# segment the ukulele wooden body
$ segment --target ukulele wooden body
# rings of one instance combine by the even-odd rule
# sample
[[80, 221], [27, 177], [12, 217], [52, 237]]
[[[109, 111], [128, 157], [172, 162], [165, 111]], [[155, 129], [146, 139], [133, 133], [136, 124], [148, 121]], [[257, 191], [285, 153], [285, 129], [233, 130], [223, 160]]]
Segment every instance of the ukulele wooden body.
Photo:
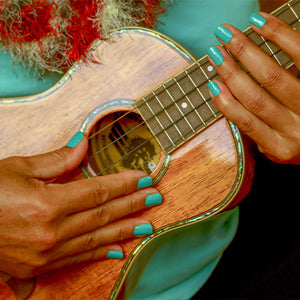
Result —
[[[29, 299], [126, 299], [134, 288], [156, 245], [155, 241], [174, 230], [200, 222], [222, 211], [245, 196], [251, 185], [253, 170], [252, 161], [236, 127], [222, 117], [172, 152], [167, 167], [164, 167], [166, 156], [162, 154], [159, 165], [165, 169], [156, 186], [164, 198], [163, 204], [158, 207], [154, 207], [141, 213], [150, 220], [156, 230], [151, 236], [144, 239], [135, 239], [121, 243], [128, 259], [120, 260], [109, 259], [102, 261], [83, 264], [38, 276], [35, 287]], [[99, 57], [99, 63], [80, 64], [72, 69], [57, 85], [42, 94], [16, 99], [1, 99], [0, 104], [0, 117], [2, 124], [0, 135], [0, 159], [14, 155], [30, 155], [46, 152], [63, 146], [80, 127], [88, 114], [97, 107], [115, 99], [139, 99], [164, 82], [189, 66], [195, 60], [189, 53], [169, 39], [153, 31], [135, 28], [116, 31], [108, 41], [98, 43], [93, 52], [95, 58]], [[121, 107], [115, 106], [104, 110], [105, 114]]]

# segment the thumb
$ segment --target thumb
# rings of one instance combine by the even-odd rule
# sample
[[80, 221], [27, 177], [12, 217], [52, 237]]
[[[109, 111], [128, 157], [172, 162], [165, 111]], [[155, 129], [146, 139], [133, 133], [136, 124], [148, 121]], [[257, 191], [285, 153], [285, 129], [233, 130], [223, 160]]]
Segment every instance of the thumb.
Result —
[[87, 150], [88, 143], [87, 139], [81, 131], [80, 131], [75, 134], [67, 144], [67, 145], [61, 148], [54, 151], [39, 155], [28, 157], [29, 165], [31, 169], [29, 173], [34, 177], [42, 179], [47, 179], [56, 177], [64, 174], [72, 170], [79, 165], [83, 158]]

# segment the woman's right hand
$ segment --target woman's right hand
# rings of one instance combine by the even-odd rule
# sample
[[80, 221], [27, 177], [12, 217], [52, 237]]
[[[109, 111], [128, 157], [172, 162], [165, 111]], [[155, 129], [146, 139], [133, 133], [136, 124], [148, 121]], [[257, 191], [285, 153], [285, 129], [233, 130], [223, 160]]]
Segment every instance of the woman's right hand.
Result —
[[152, 227], [148, 220], [141, 218], [123, 218], [130, 214], [162, 202], [162, 198], [156, 189], [150, 187], [153, 181], [141, 171], [126, 171], [116, 174], [75, 181], [62, 184], [53, 182], [59, 177], [74, 169], [82, 160], [87, 148], [87, 139], [81, 134], [80, 140], [76, 140], [78, 145], [66, 146], [50, 153], [29, 157], [11, 157], [0, 161], [0, 272], [19, 278], [26, 279], [41, 273], [85, 261], [104, 259], [108, 257], [117, 258], [123, 258], [123, 250], [116, 242], [141, 235], [146, 235], [152, 233]]

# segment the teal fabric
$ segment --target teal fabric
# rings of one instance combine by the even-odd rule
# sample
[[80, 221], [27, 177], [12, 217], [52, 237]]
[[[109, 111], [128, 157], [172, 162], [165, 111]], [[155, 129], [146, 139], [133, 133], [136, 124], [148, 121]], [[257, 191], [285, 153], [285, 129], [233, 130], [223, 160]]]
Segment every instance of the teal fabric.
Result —
[[12, 60], [9, 53], [6, 53], [0, 50], [0, 98], [26, 96], [40, 93], [48, 89], [56, 83], [60, 79], [60, 75], [51, 74], [43, 79], [39, 79], [37, 75], [33, 76], [33, 71], [29, 69], [25, 69], [21, 63], [17, 65], [12, 65]]
[[[142, 299], [147, 300], [157, 299], [162, 300], [188, 299], [197, 292], [210, 276], [221, 257], [223, 252], [230, 243], [234, 236], [238, 225], [238, 217], [239, 213], [238, 208], [232, 211], [227, 212], [201, 223], [179, 230], [172, 234], [166, 235], [161, 240], [161, 245], [155, 252], [141, 277], [136, 289], [130, 300]], [[161, 18], [162, 24], [158, 25], [158, 30], [170, 36], [191, 50], [200, 57], [204, 56], [208, 47], [217, 43], [214, 33], [216, 27], [223, 23], [230, 23], [242, 29], [248, 27], [248, 16], [259, 9], [257, 0], [174, 0], [174, 5], [169, 8], [167, 15]], [[0, 51], [0, 98], [30, 95], [39, 93], [51, 87], [61, 77], [53, 74], [42, 80], [33, 77], [31, 72], [26, 71], [21, 64], [13, 66], [9, 55]]]

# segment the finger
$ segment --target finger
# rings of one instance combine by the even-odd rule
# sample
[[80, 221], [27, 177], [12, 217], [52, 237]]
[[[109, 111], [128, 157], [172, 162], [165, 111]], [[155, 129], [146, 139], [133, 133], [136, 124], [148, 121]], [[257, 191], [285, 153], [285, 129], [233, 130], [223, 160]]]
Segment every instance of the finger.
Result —
[[233, 26], [226, 24], [227, 25], [217, 27], [216, 34], [220, 40], [257, 80], [265, 88], [287, 107], [295, 112], [300, 114], [300, 107], [298, 99], [298, 96], [300, 92], [300, 86], [297, 78], [296, 78], [289, 72], [283, 68], [257, 46], [253, 43], [243, 34]]
[[102, 176], [71, 182], [64, 184], [48, 184], [48, 190], [52, 195], [53, 199], [56, 199], [60, 212], [67, 215], [94, 208], [102, 205], [108, 201], [120, 196], [132, 193], [138, 189], [138, 187], [144, 187], [152, 185], [152, 177], [146, 176], [144, 172], [136, 170], [127, 170], [129, 171], [124, 171], [117, 174]]
[[87, 150], [88, 142], [87, 144], [87, 139], [82, 132], [78, 132], [71, 140], [70, 146], [63, 147], [57, 150], [47, 153], [26, 158], [27, 162], [26, 166], [27, 172], [30, 176], [41, 179], [45, 179], [52, 178], [63, 175], [63, 174], [72, 170], [79, 165], [83, 158]]
[[64, 240], [79, 236], [85, 233], [93, 231], [110, 223], [128, 215], [154, 205], [158, 205], [162, 203], [162, 197], [154, 188], [148, 188], [116, 199], [106, 203], [103, 205], [96, 208], [72, 215], [66, 218], [60, 229], [59, 235], [60, 239], [64, 239]]
[[[215, 67], [220, 76], [223, 78], [226, 84], [230, 89], [235, 98], [239, 100], [244, 107], [269, 125], [274, 129], [288, 127], [286, 120], [290, 117], [288, 109], [274, 99], [263, 89], [258, 85], [242, 70], [238, 66], [234, 60], [222, 47], [218, 46], [219, 47], [211, 47], [208, 52], [210, 61]], [[218, 64], [217, 58], [219, 60]]]
[[102, 246], [118, 242], [120, 241], [138, 236], [142, 236], [152, 234], [153, 230], [152, 225], [147, 221], [143, 219], [137, 218], [132, 218], [118, 221], [114, 223], [109, 224], [96, 230], [80, 236], [76, 237], [65, 242], [55, 249], [55, 253], [52, 259], [64, 258], [62, 257], [76, 255], [82, 253], [88, 252]]
[[[280, 49], [284, 50], [293, 60], [298, 69], [300, 68], [300, 51], [299, 47], [300, 43], [300, 24], [294, 15], [292, 11], [290, 11], [291, 18], [292, 18], [290, 26], [285, 23], [279, 19], [269, 14], [263, 12], [255, 13], [251, 14], [249, 20], [252, 27], [258, 34], [271, 41], [278, 45]], [[269, 45], [270, 49], [274, 52], [279, 51], [276, 46]]]
[[269, 145], [276, 145], [276, 133], [265, 123], [258, 118], [253, 114], [246, 109], [240, 102], [236, 100], [230, 91], [225, 84], [220, 81], [211, 81], [208, 86], [213, 100], [218, 109], [229, 119], [254, 141], [259, 146], [262, 151], [271, 153], [271, 149], [269, 149]]
[[66, 257], [59, 259], [51, 263], [44, 267], [43, 268], [42, 273], [56, 270], [65, 267], [71, 266], [80, 263], [106, 259], [123, 259], [125, 255], [124, 254], [123, 250], [120, 246], [116, 244], [111, 244], [113, 245], [103, 246], [99, 247], [90, 251], [85, 252], [77, 255]]

